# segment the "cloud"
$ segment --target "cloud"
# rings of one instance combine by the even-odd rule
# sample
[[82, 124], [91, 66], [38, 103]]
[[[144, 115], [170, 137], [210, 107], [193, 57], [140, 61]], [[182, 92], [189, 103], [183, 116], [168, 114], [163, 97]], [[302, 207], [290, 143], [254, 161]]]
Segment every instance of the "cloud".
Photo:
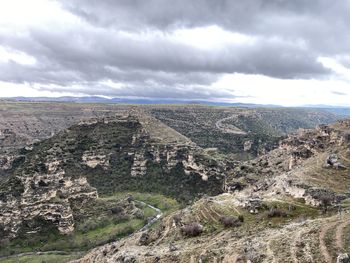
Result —
[[332, 91], [333, 94], [341, 96], [347, 96], [348, 94], [344, 92], [334, 91]]
[[218, 99], [237, 98], [237, 92], [231, 88], [213, 87], [227, 75], [243, 74], [254, 80], [256, 75], [282, 80], [280, 89], [284, 89], [282, 81], [299, 80], [305, 81], [338, 79], [350, 81], [339, 69], [346, 70], [349, 62], [350, 34], [348, 13], [350, 9], [350, 1], [336, 1], [331, 4], [325, 0], [305, 1], [257, 0], [235, 1], [223, 0], [213, 1], [209, 0], [177, 1], [153, 0], [146, 1], [140, 0], [104, 0], [98, 1], [84, 0], [79, 2], [66, 0], [33, 0], [30, 4], [19, 0], [0, 3], [0, 82], [24, 84], [43, 92], [71, 92], [77, 94], [113, 96], [132, 96], [166, 98], [179, 98], [184, 97], [192, 99], [214, 98]]

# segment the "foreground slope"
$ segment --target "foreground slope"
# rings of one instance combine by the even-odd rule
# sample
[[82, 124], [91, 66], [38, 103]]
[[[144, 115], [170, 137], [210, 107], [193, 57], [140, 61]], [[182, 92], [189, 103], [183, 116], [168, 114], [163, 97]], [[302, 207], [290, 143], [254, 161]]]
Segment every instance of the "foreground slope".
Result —
[[[149, 230], [93, 250], [77, 262], [245, 262], [249, 261], [254, 262], [334, 262], [341, 253], [350, 252], [350, 241], [348, 237], [350, 231], [349, 198], [348, 187], [350, 183], [349, 169], [350, 163], [350, 121], [342, 121], [332, 126], [320, 126], [316, 129], [303, 130], [297, 135], [291, 136], [282, 142], [279, 148], [266, 155], [240, 165], [227, 179], [227, 193], [212, 197], [205, 197], [182, 210], [165, 217], [159, 225]], [[203, 228], [192, 228], [192, 232], [185, 231], [195, 223]]]

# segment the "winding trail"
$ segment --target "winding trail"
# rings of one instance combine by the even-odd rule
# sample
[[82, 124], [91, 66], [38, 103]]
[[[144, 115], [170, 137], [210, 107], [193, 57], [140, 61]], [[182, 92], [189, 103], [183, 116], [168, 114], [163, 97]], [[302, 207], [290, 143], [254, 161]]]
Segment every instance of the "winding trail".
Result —
[[290, 250], [291, 253], [291, 257], [294, 263], [298, 263], [299, 261], [297, 256], [298, 248], [298, 243], [301, 239], [301, 237], [302, 231], [299, 231], [294, 235]]
[[224, 133], [228, 133], [240, 135], [245, 135], [248, 134], [244, 131], [233, 125], [229, 124], [223, 124], [223, 122], [228, 120], [235, 119], [239, 116], [237, 114], [233, 114], [235, 115], [218, 120], [215, 125], [217, 129], [218, 129]]
[[267, 242], [266, 247], [267, 248], [266, 251], [266, 257], [267, 257], [269, 261], [268, 262], [272, 263], [276, 263], [275, 255], [273, 254], [275, 254], [271, 247], [271, 242], [274, 240], [271, 240]]
[[319, 235], [320, 251], [324, 258], [326, 262], [331, 263], [332, 263], [332, 257], [327, 248], [327, 246], [325, 242], [325, 237], [328, 231], [335, 226], [339, 222], [334, 222], [325, 225], [321, 227], [321, 230]]
[[343, 222], [336, 227], [336, 237], [335, 235], [336, 242], [336, 246], [338, 250], [344, 249], [343, 248], [343, 236], [345, 227], [347, 227], [350, 223], [350, 221], [346, 221], [344, 222]]

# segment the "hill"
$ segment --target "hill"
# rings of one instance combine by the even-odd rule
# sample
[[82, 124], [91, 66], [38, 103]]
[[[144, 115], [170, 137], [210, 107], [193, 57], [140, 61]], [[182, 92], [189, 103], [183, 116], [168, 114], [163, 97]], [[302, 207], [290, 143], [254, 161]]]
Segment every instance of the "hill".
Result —
[[156, 260], [160, 262], [245, 262], [249, 261], [254, 262], [335, 262], [337, 257], [347, 257], [344, 253], [350, 251], [350, 243], [348, 237], [350, 229], [348, 179], [348, 168], [350, 164], [350, 121], [343, 121], [331, 126], [320, 126], [316, 129], [304, 130], [297, 135], [291, 136], [282, 142], [280, 148], [254, 160], [243, 163], [235, 169], [227, 179], [227, 193], [212, 197], [204, 197], [191, 205], [164, 218], [160, 224], [152, 229], [114, 243], [93, 250], [77, 262], [122, 262], [126, 260], [152, 262]]
[[[0, 256], [7, 256], [6, 260], [15, 260], [9, 255], [24, 253], [24, 258], [40, 262], [46, 257], [58, 262], [78, 258], [83, 262], [145, 261], [176, 262], [206, 261], [238, 262], [249, 259], [253, 262], [295, 262], [306, 257], [321, 263], [324, 250], [333, 260], [339, 252], [348, 249], [345, 237], [347, 217], [339, 220], [335, 213], [348, 209], [348, 191], [349, 143], [350, 125], [348, 121], [341, 121], [331, 126], [320, 125], [315, 129], [297, 129], [301, 127], [331, 121], [334, 115], [313, 110], [224, 108], [195, 106], [128, 106], [56, 104], [53, 112], [45, 113], [49, 106], [42, 103], [5, 103], [1, 125], [7, 129], [2, 132], [1, 142], [5, 149], [1, 165], [3, 173], [0, 179]], [[285, 245], [298, 239], [292, 231], [297, 226], [300, 236], [307, 235], [308, 249], [293, 246], [293, 252]], [[328, 246], [324, 233], [341, 242], [339, 251]], [[329, 221], [344, 224], [342, 229], [324, 229]], [[32, 132], [36, 124], [40, 125], [36, 132]], [[330, 230], [338, 234], [332, 236]]]
[[[114, 203], [104, 202], [98, 196], [109, 197], [121, 192], [130, 191], [165, 194], [185, 203], [204, 193], [214, 195], [223, 192], [224, 174], [223, 167], [215, 160], [207, 155], [183, 136], [164, 125], [139, 113], [127, 115], [84, 121], [65, 130], [50, 138], [34, 144], [31, 149], [22, 149], [23, 160], [13, 169], [13, 173], [0, 182], [0, 230], [2, 239], [10, 238], [10, 244], [26, 237], [41, 235], [45, 241], [45, 231], [57, 231], [62, 235], [74, 233], [76, 223], [83, 224], [80, 219], [89, 220], [90, 214], [95, 215], [97, 207], [101, 207], [102, 211], [113, 208]], [[163, 130], [159, 134], [158, 129]]]
[[166, 107], [149, 108], [150, 114], [184, 135], [203, 148], [217, 148], [220, 153], [232, 155], [234, 159], [250, 159], [267, 152], [277, 147], [280, 140], [288, 134], [295, 132], [300, 128], [311, 128], [321, 124], [328, 124], [336, 121], [339, 117], [330, 113], [321, 110], [284, 108], [230, 108], [200, 107]]

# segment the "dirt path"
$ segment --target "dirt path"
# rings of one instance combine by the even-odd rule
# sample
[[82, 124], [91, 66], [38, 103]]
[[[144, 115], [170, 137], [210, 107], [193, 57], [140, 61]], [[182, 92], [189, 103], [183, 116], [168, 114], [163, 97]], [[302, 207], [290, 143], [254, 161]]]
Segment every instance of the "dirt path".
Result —
[[324, 258], [327, 263], [332, 263], [332, 257], [327, 248], [325, 241], [325, 237], [328, 231], [335, 226], [339, 222], [332, 222], [334, 223], [329, 223], [321, 227], [319, 235], [320, 251]]
[[[309, 234], [310, 229], [305, 229], [297, 232], [294, 236], [292, 240], [290, 249], [291, 257], [292, 261], [295, 263], [304, 262], [301, 260], [309, 260], [306, 262], [314, 262], [313, 256], [311, 250], [310, 244], [307, 239], [308, 238], [303, 238], [303, 235], [309, 235], [310, 233]], [[303, 245], [298, 242], [302, 242], [301, 241], [304, 243]], [[302, 256], [304, 258], [299, 258]]]
[[241, 135], [245, 135], [248, 134], [244, 131], [233, 125], [229, 124], [223, 124], [223, 122], [228, 120], [235, 119], [239, 116], [237, 114], [233, 114], [235, 115], [218, 120], [215, 125], [217, 129], [218, 129], [224, 133], [229, 133]]
[[267, 262], [272, 263], [276, 263], [275, 256], [273, 250], [271, 248], [271, 244], [269, 244], [273, 241], [268, 241], [266, 247], [267, 247], [266, 252], [266, 256], [268, 260]]
[[294, 236], [291, 246], [290, 251], [291, 249], [291, 257], [294, 263], [298, 263], [299, 261], [297, 256], [298, 248], [298, 242], [299, 242], [301, 237], [302, 231], [298, 231]]
[[336, 233], [335, 237], [336, 241], [336, 246], [338, 250], [341, 250], [343, 247], [343, 239], [342, 239], [344, 232], [344, 228], [350, 224], [350, 222], [348, 221], [344, 222], [343, 222], [336, 227]]

